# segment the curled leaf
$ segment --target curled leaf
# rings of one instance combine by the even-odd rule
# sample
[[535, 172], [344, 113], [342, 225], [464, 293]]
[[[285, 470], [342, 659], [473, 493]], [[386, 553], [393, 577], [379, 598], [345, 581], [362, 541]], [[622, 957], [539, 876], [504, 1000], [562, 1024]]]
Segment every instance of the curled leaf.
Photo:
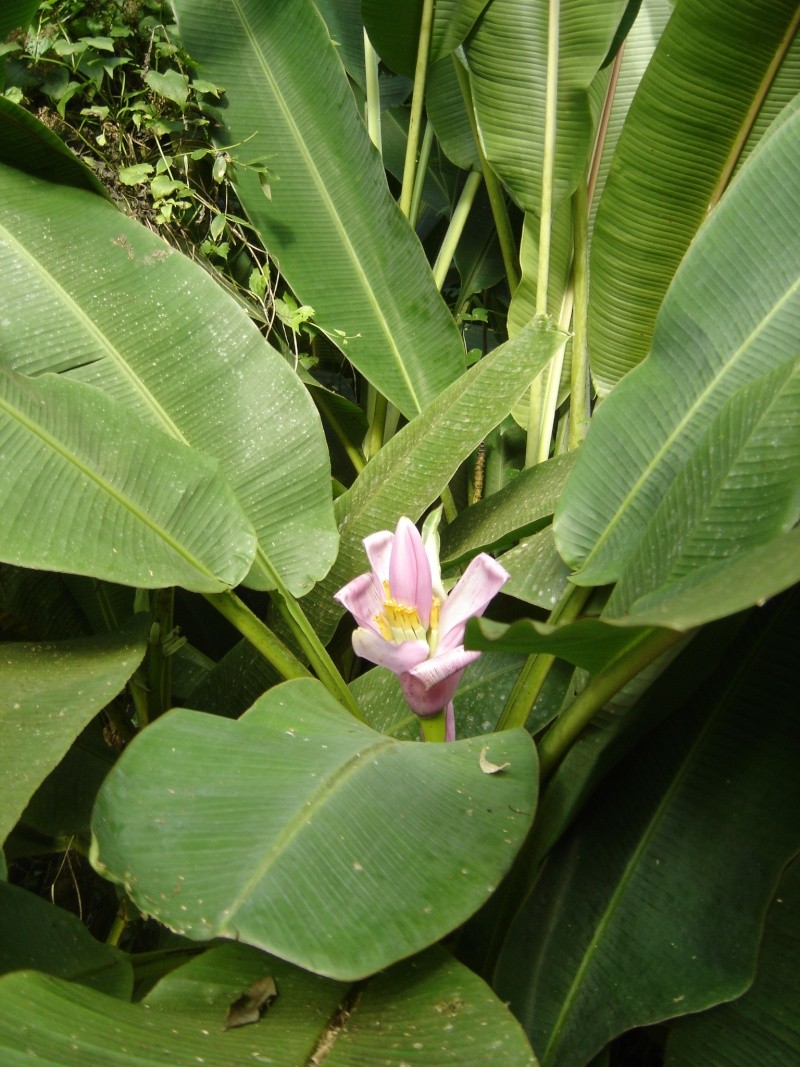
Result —
[[225, 1025], [226, 1030], [240, 1027], [258, 1022], [266, 1010], [277, 997], [277, 987], [273, 977], [267, 976], [254, 983], [247, 992], [235, 1000], [229, 1007]]
[[488, 746], [484, 746], [481, 750], [479, 757], [479, 765], [482, 772], [491, 775], [501, 773], [509, 767], [511, 763], [496, 764], [490, 761], [487, 757]]

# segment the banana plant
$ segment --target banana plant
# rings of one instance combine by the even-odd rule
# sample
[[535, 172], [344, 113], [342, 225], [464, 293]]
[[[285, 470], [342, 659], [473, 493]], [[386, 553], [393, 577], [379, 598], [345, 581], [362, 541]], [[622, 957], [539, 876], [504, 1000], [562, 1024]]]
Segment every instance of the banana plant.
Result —
[[[2, 16], [0, 132], [0, 686], [0, 1045], [4, 1062], [190, 1064], [508, 1063], [509, 1067], [788, 1063], [800, 1057], [796, 1004], [798, 741], [796, 706], [800, 563], [800, 12], [789, 0], [361, 0], [174, 0], [174, 7], [15, 3]], [[159, 216], [147, 206], [146, 190], [173, 205]]]

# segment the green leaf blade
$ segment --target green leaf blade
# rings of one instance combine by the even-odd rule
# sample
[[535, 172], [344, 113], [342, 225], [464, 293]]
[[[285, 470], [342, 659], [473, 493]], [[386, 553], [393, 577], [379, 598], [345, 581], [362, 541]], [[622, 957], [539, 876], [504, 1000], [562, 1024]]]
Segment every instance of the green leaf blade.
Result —
[[[478, 766], [484, 738], [441, 745], [395, 742], [347, 719], [316, 682], [298, 681], [272, 689], [237, 722], [186, 711], [170, 711], [132, 744], [105, 783], [95, 807], [93, 861], [100, 871], [125, 882], [140, 908], [201, 941], [221, 934], [247, 941], [319, 973], [349, 979], [363, 977], [430, 944], [464, 920], [488, 897], [510, 863], [533, 818], [536, 766], [533, 746], [524, 731], [511, 731], [488, 742], [490, 760], [511, 765], [501, 775], [485, 775]], [[138, 806], [142, 817], [119, 817], [143, 788], [150, 799]], [[188, 756], [179, 779], [169, 753], [176, 744]]]
[[[276, 177], [269, 202], [251, 171], [241, 173], [237, 191], [249, 215], [300, 300], [315, 307], [316, 321], [367, 379], [410, 418], [464, 371], [463, 345], [447, 308], [436, 290], [421, 247], [390, 195], [382, 167], [355, 106], [343, 69], [320, 16], [310, 0], [226, 0], [222, 5], [205, 0], [178, 0], [180, 32], [190, 52], [215, 79], [226, 86], [227, 106], [222, 113], [229, 142], [246, 142], [247, 157], [260, 152]], [[219, 30], [212, 38], [206, 31], [210, 17]]]
[[[0, 554], [6, 562], [48, 570], [60, 570], [148, 588], [177, 585], [203, 592], [218, 592], [239, 583], [248, 573], [255, 550], [255, 537], [229, 486], [219, 476], [214, 463], [140, 420], [97, 389], [50, 374], [32, 379], [0, 369], [0, 447], [7, 460], [0, 472]], [[32, 481], [39, 491], [31, 492]]]
[[663, 33], [629, 111], [596, 216], [591, 264], [590, 326], [589, 341], [594, 382], [603, 396], [648, 353], [659, 307], [676, 270], [704, 218], [738, 135], [747, 131], [750, 109], [772, 62], [797, 14], [795, 4], [745, 0], [693, 0], [679, 4]]
[[[524, 210], [541, 213], [541, 185], [547, 58], [547, 3], [524, 0], [495, 0], [486, 9], [465, 46], [476, 113], [487, 158], [519, 204]], [[585, 175], [592, 135], [588, 88], [603, 63], [626, 6], [626, 0], [604, 0], [600, 3], [583, 0], [565, 0], [560, 4], [557, 138], [554, 181], [554, 204], [568, 198]]]
[[[338, 544], [330, 491], [330, 466], [322, 428], [312, 401], [289, 365], [261, 336], [244, 311], [199, 267], [111, 205], [80, 190], [54, 186], [5, 167], [0, 168], [0, 266], [6, 280], [2, 363], [32, 376], [49, 370], [96, 386], [151, 424], [217, 461], [257, 532], [260, 550], [295, 595], [302, 595], [328, 571]], [[259, 565], [246, 581], [260, 589], [271, 585]]]
[[77, 917], [21, 888], [0, 882], [0, 974], [26, 969], [33, 969], [64, 978], [123, 1000], [129, 1000], [133, 990], [133, 970], [127, 956], [116, 948], [96, 941]]
[[[781, 447], [770, 455], [783, 485], [783, 515], [762, 527], [765, 541], [785, 527], [793, 496], [793, 473], [797, 460], [790, 444], [797, 432], [797, 414], [784, 411], [780, 395], [789, 396], [797, 355], [793, 339], [800, 328], [800, 170], [797, 151], [800, 110], [796, 110], [752, 156], [686, 256], [659, 316], [650, 357], [625, 378], [598, 410], [556, 513], [554, 527], [560, 552], [571, 565], [580, 568], [574, 579], [581, 584], [603, 584], [620, 578], [667, 493], [680, 476], [701, 496], [706, 479], [725, 480], [738, 456], [729, 446], [748, 410], [746, 390], [762, 394], [777, 416], [766, 422]], [[755, 482], [738, 494], [732, 483], [729, 498], [742, 508], [758, 507], [759, 487]], [[668, 543], [664, 518], [652, 535]], [[687, 519], [695, 503], [682, 503], [680, 517]], [[753, 436], [762, 452], [769, 434]], [[726, 522], [720, 518], [717, 528], [724, 538]], [[736, 550], [732, 539], [727, 552]]]
[[764, 916], [782, 868], [800, 845], [795, 815], [800, 793], [794, 767], [799, 734], [795, 704], [798, 601], [795, 595], [756, 622], [732, 659], [723, 663], [712, 689], [675, 711], [616, 770], [550, 856], [544, 873], [509, 931], [494, 983], [500, 997], [508, 997], [546, 1067], [587, 1061], [618, 1033], [737, 998], [752, 983]]
[[0, 771], [4, 784], [0, 809], [0, 842], [4, 841], [18, 820], [35, 790], [63, 758], [75, 738], [92, 718], [117, 695], [141, 662], [146, 648], [145, 622], [139, 618], [117, 632], [100, 636], [57, 642], [4, 643], [0, 655], [0, 725], [4, 739], [0, 752]]
[[[451, 1063], [490, 1060], [499, 1067], [538, 1067], [518, 1022], [482, 981], [439, 946], [361, 985], [356, 998], [354, 989], [308, 973], [245, 945], [230, 943], [214, 947], [168, 974], [139, 1003], [129, 1004], [45, 975], [23, 972], [0, 979], [0, 1051], [7, 1067], [18, 1067], [35, 1059], [64, 1067], [80, 1067], [99, 1058], [110, 1067], [162, 1067], [167, 1061], [175, 1067], [230, 1067], [234, 1063], [258, 1062], [288, 1067], [309, 1063], [321, 1049], [329, 1067], [348, 1067], [357, 1062], [381, 1063], [393, 1067], [430, 1065], [431, 1050]], [[274, 979], [278, 996], [256, 1024], [227, 1030], [223, 1027], [232, 1002], [265, 977]], [[346, 1028], [336, 1025], [338, 1010], [352, 1000]]]
[[800, 1058], [800, 1014], [798, 1010], [796, 992], [800, 978], [800, 864], [795, 860], [783, 875], [768, 915], [755, 980], [750, 989], [735, 1001], [677, 1021], [671, 1026], [666, 1050], [665, 1067], [693, 1067], [700, 1062], [711, 1067], [747, 1067], [754, 1063], [788, 1064]]

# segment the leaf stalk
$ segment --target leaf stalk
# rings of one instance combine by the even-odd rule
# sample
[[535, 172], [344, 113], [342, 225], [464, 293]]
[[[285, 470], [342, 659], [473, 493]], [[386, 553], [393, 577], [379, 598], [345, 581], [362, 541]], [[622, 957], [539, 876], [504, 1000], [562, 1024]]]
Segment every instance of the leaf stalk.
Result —
[[[556, 657], [545, 653], [529, 655], [520, 672], [495, 727], [495, 731], [524, 727]], [[549, 624], [572, 621], [579, 615], [593, 588], [569, 585], [548, 618]]]
[[554, 723], [538, 744], [540, 764], [540, 781], [543, 786], [554, 773], [572, 746], [597, 712], [629, 682], [646, 667], [657, 659], [674, 644], [685, 639], [686, 633], [660, 628], [654, 628], [647, 631], [636, 646], [623, 656], [598, 673]]
[[423, 0], [411, 111], [399, 206], [406, 218], [410, 219], [413, 193], [417, 164], [417, 160], [430, 46], [433, 24], [434, 0]]

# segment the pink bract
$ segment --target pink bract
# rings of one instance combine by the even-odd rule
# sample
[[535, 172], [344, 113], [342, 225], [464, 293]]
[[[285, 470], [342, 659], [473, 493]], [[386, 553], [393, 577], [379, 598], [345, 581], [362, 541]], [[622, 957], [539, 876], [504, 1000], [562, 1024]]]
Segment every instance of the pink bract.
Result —
[[454, 738], [453, 698], [465, 667], [479, 657], [480, 652], [464, 650], [463, 643], [467, 620], [481, 615], [508, 578], [508, 572], [485, 552], [474, 558], [449, 594], [442, 587], [435, 521], [425, 541], [409, 518], [401, 517], [394, 534], [382, 530], [363, 539], [371, 571], [356, 577], [334, 596], [352, 614], [359, 625], [352, 638], [355, 653], [397, 674], [409, 707], [422, 718], [445, 710], [448, 741]]

